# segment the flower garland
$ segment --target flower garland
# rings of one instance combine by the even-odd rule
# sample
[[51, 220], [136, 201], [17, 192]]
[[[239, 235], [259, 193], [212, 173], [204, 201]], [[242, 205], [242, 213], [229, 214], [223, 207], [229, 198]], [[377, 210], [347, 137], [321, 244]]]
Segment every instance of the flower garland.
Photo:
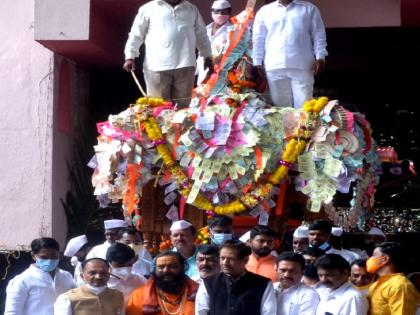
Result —
[[[285, 177], [288, 173], [289, 168], [296, 162], [298, 156], [303, 152], [313, 131], [304, 126], [299, 128], [297, 137], [291, 139], [287, 145], [278, 166], [274, 172], [268, 175], [267, 182], [261, 183], [252, 191], [247, 193], [242, 197], [226, 204], [215, 206], [203, 194], [199, 193], [192, 204], [198, 208], [206, 211], [210, 213], [227, 214], [232, 214], [244, 211], [248, 208], [252, 208], [267, 197], [274, 185], [278, 185]], [[179, 165], [176, 165], [171, 153], [167, 146], [160, 127], [155, 118], [149, 113], [147, 118], [140, 121], [146, 133], [156, 147], [158, 153], [162, 159], [164, 164], [170, 172], [178, 187], [180, 194], [185, 197], [188, 197], [191, 187], [187, 177]], [[303, 106], [303, 110], [309, 114], [309, 121], [308, 126], [313, 126], [319, 113], [325, 106], [328, 102], [328, 98], [322, 97], [316, 100], [307, 101]], [[142, 98], [137, 101], [138, 104], [154, 107], [160, 106], [165, 103], [163, 99], [149, 98]], [[139, 107], [139, 111], [144, 111], [144, 108]]]

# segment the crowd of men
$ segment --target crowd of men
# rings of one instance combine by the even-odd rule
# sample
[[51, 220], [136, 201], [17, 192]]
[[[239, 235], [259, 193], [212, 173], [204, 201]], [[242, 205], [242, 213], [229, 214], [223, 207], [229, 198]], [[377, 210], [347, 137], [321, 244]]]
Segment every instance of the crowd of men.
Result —
[[209, 244], [196, 245], [196, 228], [186, 220], [174, 221], [170, 229], [170, 238], [173, 248], [162, 252], [153, 258], [143, 246], [140, 232], [130, 226], [123, 220], [105, 220], [104, 225], [106, 241], [92, 248], [84, 235], [71, 239], [66, 246], [64, 253], [75, 267], [74, 276], [58, 267], [60, 248], [54, 239], [45, 237], [33, 240], [31, 246], [34, 263], [8, 283], [5, 315], [24, 315], [35, 314], [46, 315], [125, 314], [130, 315], [147, 314], [224, 315], [292, 315], [296, 314], [329, 315], [415, 315], [420, 305], [420, 295], [418, 291], [418, 273], [412, 276], [413, 284], [402, 272], [404, 257], [400, 244], [386, 241], [385, 233], [374, 227], [366, 234], [364, 249], [342, 249], [340, 238], [343, 232], [340, 227], [332, 227], [327, 220], [317, 220], [306, 226], [300, 226], [293, 232], [293, 251], [274, 252], [276, 233], [267, 226], [257, 225], [248, 233], [239, 239], [234, 235], [231, 216], [216, 215], [208, 221], [210, 240]]

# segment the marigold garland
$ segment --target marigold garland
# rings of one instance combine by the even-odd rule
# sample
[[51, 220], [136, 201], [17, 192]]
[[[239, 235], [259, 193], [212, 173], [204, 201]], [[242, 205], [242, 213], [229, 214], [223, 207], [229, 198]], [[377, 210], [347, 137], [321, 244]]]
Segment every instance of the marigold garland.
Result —
[[[247, 193], [242, 197], [226, 204], [214, 206], [212, 202], [200, 192], [192, 204], [198, 208], [210, 212], [214, 212], [220, 214], [232, 214], [244, 211], [248, 208], [252, 208], [267, 197], [274, 185], [278, 185], [285, 177], [288, 173], [289, 167], [295, 163], [298, 157], [305, 149], [312, 132], [304, 126], [299, 129], [297, 137], [291, 139], [284, 150], [280, 164], [273, 173], [267, 175], [267, 182], [258, 184], [254, 190]], [[180, 194], [186, 197], [189, 195], [191, 187], [184, 172], [175, 162], [170, 151], [167, 146], [160, 127], [155, 118], [149, 114], [147, 118], [140, 122], [149, 138], [155, 143], [157, 151], [177, 184]], [[328, 97], [320, 97], [322, 98], [306, 101], [303, 106], [303, 110], [307, 112], [310, 120], [315, 120], [320, 111], [324, 108], [328, 101]], [[137, 100], [137, 104], [155, 107], [165, 104], [164, 99], [154, 98], [141, 98]], [[232, 73], [227, 75], [232, 82], [234, 74]]]

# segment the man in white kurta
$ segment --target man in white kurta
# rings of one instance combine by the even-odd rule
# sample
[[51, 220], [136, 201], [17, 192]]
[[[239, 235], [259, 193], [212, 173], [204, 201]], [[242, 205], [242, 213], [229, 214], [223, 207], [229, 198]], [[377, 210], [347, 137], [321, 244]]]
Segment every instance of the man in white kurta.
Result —
[[315, 315], [316, 309], [319, 302], [319, 297], [317, 293], [314, 289], [307, 286], [301, 282], [305, 265], [305, 260], [301, 254], [290, 252], [284, 252], [277, 257], [276, 269], [279, 282], [274, 282], [274, 288], [276, 293], [277, 303], [277, 315]]
[[262, 7], [256, 14], [253, 27], [253, 62], [262, 77], [265, 71], [273, 103], [278, 106], [293, 106], [297, 108], [301, 107], [305, 101], [312, 98], [313, 90], [314, 76], [322, 72], [327, 54], [326, 47], [326, 37], [325, 28], [318, 8], [310, 2], [297, 0], [277, 0]]
[[[6, 289], [5, 315], [54, 315], [53, 306], [58, 296], [74, 287], [73, 277], [69, 272], [56, 268], [51, 271], [42, 270], [39, 263], [39, 259], [50, 262], [55, 260], [58, 264], [58, 256], [59, 250], [58, 243], [54, 240], [50, 238], [40, 238], [31, 242], [32, 256], [37, 263], [31, 265], [22, 273], [11, 279]], [[51, 253], [53, 253], [54, 257], [46, 257]]]
[[[230, 21], [231, 13], [231, 5], [229, 1], [225, 0], [217, 0], [213, 2], [211, 9], [212, 11], [212, 16], [213, 22], [207, 25], [206, 29], [207, 31], [207, 35], [211, 43], [212, 55], [213, 59], [219, 59], [228, 47], [229, 43], [229, 35], [233, 28]], [[197, 68], [198, 76], [197, 83], [201, 83], [206, 76], [207, 72], [204, 66], [204, 59], [201, 55], [197, 60]]]
[[369, 304], [366, 297], [358, 290], [354, 288], [350, 282], [348, 281], [350, 269], [350, 265], [342, 256], [335, 254], [327, 254], [317, 259], [315, 264], [322, 285], [316, 289], [320, 297], [320, 301], [317, 308], [316, 315], [366, 315], [369, 308]]
[[83, 279], [81, 278], [82, 270], [81, 264], [85, 258], [89, 248], [86, 248], [88, 241], [86, 235], [80, 235], [69, 240], [66, 247], [64, 252], [64, 256], [71, 257], [71, 264], [75, 267], [74, 272], [74, 281], [76, 287], [82, 286], [84, 283]]
[[96, 258], [100, 258], [106, 260], [107, 251], [110, 246], [115, 243], [118, 237], [118, 233], [120, 229], [125, 228], [129, 225], [123, 220], [115, 219], [110, 220], [104, 220], [104, 229], [105, 229], [104, 233], [106, 240], [105, 242], [99, 245], [93, 247], [86, 257], [86, 259]]

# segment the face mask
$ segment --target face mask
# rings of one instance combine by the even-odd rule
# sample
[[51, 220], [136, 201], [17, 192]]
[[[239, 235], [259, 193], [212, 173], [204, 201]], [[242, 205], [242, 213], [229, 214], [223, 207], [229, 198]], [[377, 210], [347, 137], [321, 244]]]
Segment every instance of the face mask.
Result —
[[79, 261], [77, 257], [75, 256], [71, 257], [71, 258], [70, 262], [73, 267], [76, 267], [78, 265]]
[[118, 268], [113, 268], [112, 271], [112, 275], [113, 275], [123, 280], [127, 280], [131, 275], [132, 269], [132, 267], [122, 267]]
[[143, 246], [139, 244], [129, 244], [128, 246], [134, 251], [137, 256], [141, 250]]
[[219, 25], [223, 25], [229, 20], [230, 16], [231, 15], [224, 15], [212, 13], [212, 17], [215, 24]]
[[221, 245], [224, 241], [233, 239], [232, 238], [232, 234], [218, 233], [214, 233], [212, 239], [214, 244], [219, 245]]
[[98, 295], [102, 293], [107, 287], [106, 285], [104, 286], [97, 287], [89, 285], [90, 284], [86, 284], [86, 286], [90, 292], [91, 292], [96, 295]]
[[50, 272], [56, 269], [58, 265], [59, 261], [59, 259], [44, 259], [36, 258], [36, 265], [42, 270], [46, 272]]
[[319, 249], [324, 250], [324, 251], [330, 247], [329, 243], [327, 242], [325, 242], [319, 246], [318, 247]]
[[369, 273], [374, 273], [384, 266], [386, 263], [384, 258], [386, 257], [382, 256], [379, 256], [377, 257], [370, 257], [366, 262], [366, 268]]

